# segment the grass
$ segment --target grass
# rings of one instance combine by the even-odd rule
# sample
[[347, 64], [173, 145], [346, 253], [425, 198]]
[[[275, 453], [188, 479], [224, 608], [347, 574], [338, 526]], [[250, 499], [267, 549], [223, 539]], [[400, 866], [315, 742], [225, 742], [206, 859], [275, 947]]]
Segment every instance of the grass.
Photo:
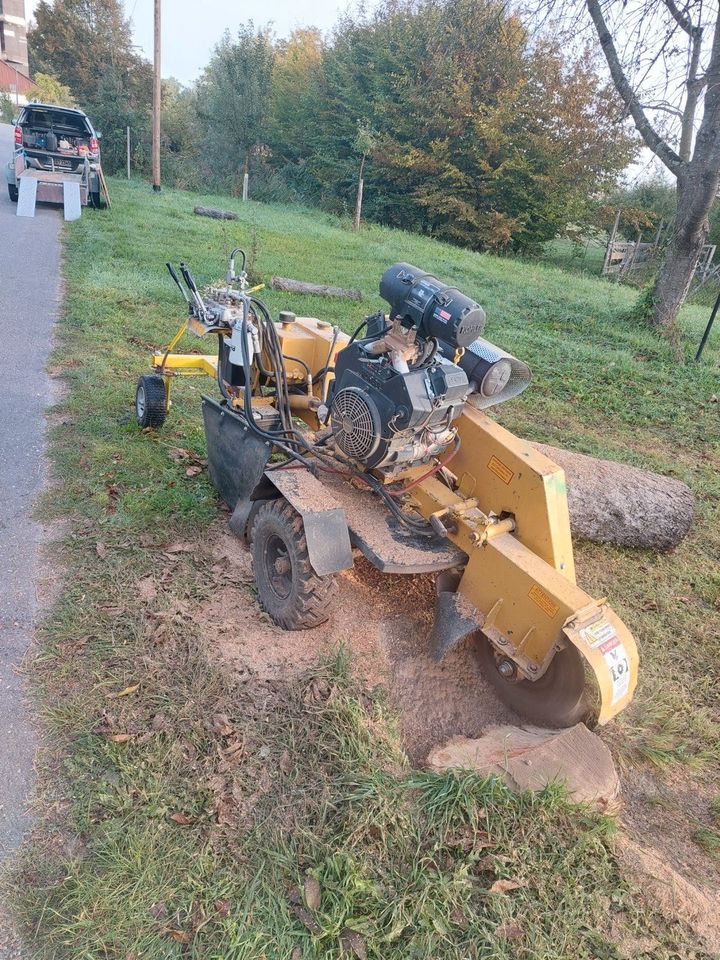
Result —
[[[41, 768], [46, 814], [18, 879], [15, 901], [39, 956], [57, 958], [335, 958], [340, 954], [381, 958], [615, 958], [644, 955], [626, 945], [642, 936], [652, 957], [701, 956], [679, 924], [669, 930], [621, 873], [612, 851], [613, 821], [569, 804], [558, 790], [517, 797], [493, 780], [409, 771], [383, 699], [349, 679], [344, 655], [294, 682], [250, 683], [218, 666], [194, 610], [227, 581], [212, 552], [219, 504], [204, 474], [189, 477], [172, 448], [205, 454], [198, 399], [208, 383], [190, 380], [178, 385], [172, 415], [162, 431], [140, 434], [131, 415], [135, 377], [146, 369], [148, 350], [168, 341], [184, 311], [163, 262], [187, 259], [200, 283], [222, 276], [224, 253], [238, 243], [254, 251], [252, 270], [257, 279], [279, 274], [362, 288], [361, 305], [267, 292], [267, 303], [338, 322], [346, 331], [381, 304], [376, 287], [383, 269], [399, 258], [418, 263], [477, 297], [488, 311], [488, 337], [533, 364], [535, 384], [501, 413], [504, 424], [525, 435], [671, 473], [691, 484], [698, 498], [698, 521], [689, 539], [668, 557], [579, 544], [580, 579], [591, 592], [609, 596], [639, 638], [643, 660], [638, 699], [608, 733], [627, 763], [669, 767], [704, 784], [713, 780], [718, 760], [717, 664], [720, 651], [720, 552], [717, 377], [719, 341], [710, 342], [704, 364], [680, 363], [655, 332], [626, 323], [633, 292], [556, 269], [478, 255], [377, 226], [356, 233], [318, 212], [224, 201], [241, 215], [236, 223], [193, 217], [195, 198], [175, 190], [154, 196], [145, 184], [115, 181], [112, 212], [87, 213], [67, 230], [65, 269], [67, 296], [52, 366], [68, 389], [52, 415], [51, 449], [58, 481], [42, 507], [46, 518], [72, 518], [58, 553], [69, 572], [31, 672], [47, 735]], [[687, 357], [699, 337], [705, 314], [690, 308], [683, 317]]]

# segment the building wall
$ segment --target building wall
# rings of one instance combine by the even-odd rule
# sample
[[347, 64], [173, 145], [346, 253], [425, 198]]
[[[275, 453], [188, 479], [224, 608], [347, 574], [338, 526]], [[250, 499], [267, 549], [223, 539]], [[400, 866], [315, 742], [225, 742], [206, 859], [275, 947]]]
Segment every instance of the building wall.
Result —
[[24, 0], [0, 0], [0, 59], [15, 67], [24, 74], [28, 74], [28, 56]]

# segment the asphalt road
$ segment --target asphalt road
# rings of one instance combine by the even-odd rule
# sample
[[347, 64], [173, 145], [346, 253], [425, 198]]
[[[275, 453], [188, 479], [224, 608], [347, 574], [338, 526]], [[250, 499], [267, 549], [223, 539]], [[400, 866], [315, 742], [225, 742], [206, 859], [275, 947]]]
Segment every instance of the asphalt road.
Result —
[[[0, 123], [0, 387], [0, 866], [18, 848], [29, 821], [25, 803], [32, 780], [34, 739], [19, 669], [31, 641], [39, 609], [35, 583], [39, 573], [38, 551], [42, 530], [30, 515], [44, 480], [44, 409], [50, 401], [51, 384], [45, 371], [60, 295], [60, 254], [61, 208], [39, 206], [34, 219], [15, 217], [16, 206], [8, 198], [3, 167], [12, 154], [12, 127]], [[18, 955], [0, 919], [0, 960]]]

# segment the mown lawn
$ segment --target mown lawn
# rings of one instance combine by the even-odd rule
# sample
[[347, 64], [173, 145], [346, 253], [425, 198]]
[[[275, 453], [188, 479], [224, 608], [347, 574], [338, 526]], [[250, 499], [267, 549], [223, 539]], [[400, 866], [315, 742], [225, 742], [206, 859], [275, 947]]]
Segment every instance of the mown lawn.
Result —
[[[720, 724], [717, 696], [720, 637], [719, 331], [700, 366], [690, 362], [706, 313], [691, 309], [684, 315], [685, 363], [654, 333], [627, 320], [633, 292], [556, 269], [483, 256], [376, 226], [356, 234], [333, 218], [297, 209], [222, 201], [241, 215], [236, 223], [194, 217], [195, 196], [116, 181], [111, 212], [88, 212], [67, 231], [67, 298], [52, 367], [68, 390], [52, 417], [51, 444], [58, 481], [42, 507], [47, 518], [72, 518], [58, 549], [69, 573], [32, 672], [49, 742], [40, 769], [48, 812], [20, 876], [16, 904], [40, 955], [55, 958], [334, 958], [341, 954], [379, 958], [591, 958], [703, 956], [680, 925], [669, 929], [622, 873], [612, 851], [613, 821], [570, 806], [556, 790], [521, 798], [474, 776], [438, 776], [409, 770], [382, 698], [349, 679], [344, 653], [297, 682], [252, 685], [217, 668], [193, 606], [223, 586], [209, 547], [219, 505], [206, 479], [168, 454], [174, 446], [204, 456], [199, 407], [202, 380], [179, 384], [171, 417], [161, 432], [141, 434], [132, 415], [134, 384], [150, 349], [169, 340], [184, 311], [163, 262], [186, 259], [201, 284], [223, 275], [225, 253], [238, 243], [250, 252], [256, 281], [278, 274], [363, 289], [362, 304], [264, 292], [269, 307], [324, 317], [349, 330], [382, 303], [376, 290], [381, 272], [397, 259], [411, 261], [455, 283], [485, 305], [488, 337], [533, 365], [533, 387], [500, 412], [505, 425], [526, 436], [673, 474], [691, 485], [698, 498], [698, 521], [689, 539], [668, 557], [578, 544], [579, 577], [589, 592], [608, 596], [638, 637], [643, 663], [636, 703], [606, 733], [624, 765], [660, 767], [705, 791], [717, 784]], [[713, 832], [717, 824], [709, 817], [697, 829]]]

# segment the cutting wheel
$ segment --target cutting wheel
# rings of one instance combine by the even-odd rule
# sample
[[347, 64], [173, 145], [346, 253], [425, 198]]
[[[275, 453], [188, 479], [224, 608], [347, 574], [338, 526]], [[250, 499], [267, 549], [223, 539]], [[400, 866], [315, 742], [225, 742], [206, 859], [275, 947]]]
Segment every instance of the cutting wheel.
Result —
[[586, 683], [584, 664], [579, 651], [570, 644], [555, 655], [546, 672], [536, 681], [520, 679], [513, 675], [507, 677], [500, 671], [511, 662], [499, 655], [484, 634], [478, 634], [475, 644], [475, 650], [483, 675], [491, 684], [502, 701], [525, 720], [542, 726], [562, 728], [572, 726], [579, 722], [593, 723], [595, 713]]

